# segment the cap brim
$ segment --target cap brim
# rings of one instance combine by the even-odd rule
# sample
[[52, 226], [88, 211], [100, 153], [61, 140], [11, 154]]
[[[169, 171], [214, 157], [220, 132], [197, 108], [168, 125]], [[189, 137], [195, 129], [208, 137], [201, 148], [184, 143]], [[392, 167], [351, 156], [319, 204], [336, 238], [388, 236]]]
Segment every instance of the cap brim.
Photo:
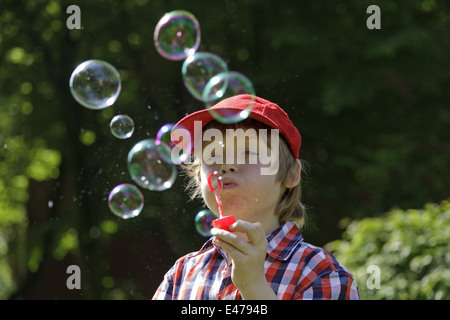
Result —
[[[184, 150], [188, 149], [192, 151], [192, 147], [197, 139], [197, 136], [201, 134], [201, 129], [211, 122], [218, 118], [223, 119], [229, 117], [230, 115], [235, 116], [242, 112], [242, 108], [228, 106], [228, 107], [209, 109], [204, 109], [191, 113], [183, 118], [173, 127], [171, 137], [173, 142], [179, 147]], [[249, 112], [248, 118], [256, 120], [274, 129], [280, 129], [277, 124], [267, 117], [263, 115], [253, 112]], [[187, 145], [186, 141], [181, 141], [174, 136], [173, 132], [179, 129], [184, 129], [188, 131], [191, 137], [190, 146]], [[237, 120], [233, 123], [239, 122]]]

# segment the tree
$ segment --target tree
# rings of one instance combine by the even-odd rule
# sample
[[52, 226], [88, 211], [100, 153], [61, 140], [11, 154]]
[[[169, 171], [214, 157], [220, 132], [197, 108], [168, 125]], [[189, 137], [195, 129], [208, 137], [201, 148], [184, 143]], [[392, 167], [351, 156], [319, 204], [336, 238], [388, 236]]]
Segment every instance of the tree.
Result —
[[[309, 209], [310, 227], [304, 231], [307, 241], [320, 245], [338, 238], [342, 231], [337, 225], [343, 217], [353, 219], [376, 215], [394, 206], [412, 208], [447, 198], [450, 188], [448, 160], [450, 153], [448, 125], [450, 121], [447, 60], [449, 49], [449, 5], [445, 2], [377, 1], [381, 11], [381, 29], [368, 30], [366, 26], [368, 1], [337, 2], [228, 0], [220, 2], [203, 1], [197, 2], [152, 0], [92, 1], [35, 0], [31, 1], [4, 0], [0, 6], [0, 285], [0, 298], [149, 298], [176, 257], [199, 248], [205, 239], [196, 233], [192, 220], [203, 204], [188, 201], [181, 175], [170, 190], [163, 192], [144, 191], [145, 203], [143, 212], [136, 218], [125, 221], [113, 215], [107, 205], [107, 194], [119, 183], [130, 182], [125, 159], [130, 148], [141, 139], [154, 138], [160, 127], [205, 106], [188, 93], [180, 76], [181, 63], [164, 59], [154, 50], [153, 29], [165, 12], [181, 8], [193, 13], [200, 22], [202, 38], [199, 50], [215, 53], [224, 59], [231, 70], [239, 71], [251, 79], [258, 95], [278, 103], [287, 111], [303, 137], [301, 156], [311, 167], [303, 177], [304, 201]], [[107, 61], [119, 70], [123, 86], [120, 96], [112, 107], [99, 111], [85, 109], [72, 98], [68, 84], [71, 73], [81, 62], [93, 58]], [[111, 135], [108, 125], [112, 116], [124, 112], [135, 120], [136, 130], [131, 139], [120, 141]], [[69, 265], [81, 266], [82, 290], [67, 290], [65, 271]], [[65, 11], [71, 4], [80, 7], [81, 29], [68, 29], [66, 23], [71, 14]]]
[[422, 209], [393, 209], [383, 216], [352, 221], [347, 228], [342, 240], [336, 240], [326, 245], [327, 249], [331, 250], [340, 262], [353, 272], [359, 286], [360, 295], [362, 299], [430, 299], [447, 300], [450, 296], [450, 271], [447, 267], [450, 261], [450, 202], [444, 201], [439, 204], [428, 204]]

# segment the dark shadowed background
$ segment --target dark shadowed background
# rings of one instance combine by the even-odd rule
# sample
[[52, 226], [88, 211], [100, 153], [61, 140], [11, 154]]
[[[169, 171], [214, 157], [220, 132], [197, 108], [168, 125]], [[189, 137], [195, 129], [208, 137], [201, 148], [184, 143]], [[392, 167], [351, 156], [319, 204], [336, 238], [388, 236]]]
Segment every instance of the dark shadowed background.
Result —
[[[188, 113], [204, 108], [203, 104], [191, 96], [184, 86], [181, 75], [181, 62], [166, 60], [156, 52], [153, 40], [154, 27], [165, 13], [179, 8], [196, 15], [202, 29], [200, 50], [215, 53], [226, 61], [230, 69], [243, 73], [252, 81], [257, 95], [277, 103], [287, 111], [303, 138], [300, 156], [308, 165], [303, 176], [303, 201], [308, 208], [309, 222], [303, 233], [307, 241], [320, 246], [340, 238], [350, 220], [378, 216], [394, 207], [405, 209], [421, 207], [426, 203], [448, 199], [450, 191], [450, 131], [449, 2], [433, 0], [411, 1], [278, 1], [234, 0], [218, 1], [110, 0], [80, 1], [36, 0], [24, 1], [2, 0], [0, 6], [0, 299], [150, 299], [165, 274], [179, 256], [199, 249], [206, 239], [195, 232], [194, 217], [202, 208], [201, 201], [190, 201], [184, 189], [184, 177], [179, 175], [173, 187], [163, 192], [144, 190], [145, 206], [139, 217], [124, 220], [112, 214], [107, 205], [108, 194], [117, 183], [132, 183], [125, 160], [131, 147], [141, 139], [154, 138], [161, 125], [175, 122]], [[69, 87], [69, 78], [76, 66], [87, 59], [101, 59], [115, 66], [122, 77], [122, 92], [114, 105], [101, 111], [84, 108], [73, 99]], [[136, 127], [134, 135], [126, 140], [115, 139], [109, 131], [109, 120], [121, 112], [133, 117]], [[68, 30], [66, 7], [74, 4], [80, 6], [82, 30]], [[368, 30], [366, 8], [376, 3], [381, 9], [381, 29]], [[68, 265], [79, 265], [81, 272], [81, 289], [69, 290], [66, 285]]]

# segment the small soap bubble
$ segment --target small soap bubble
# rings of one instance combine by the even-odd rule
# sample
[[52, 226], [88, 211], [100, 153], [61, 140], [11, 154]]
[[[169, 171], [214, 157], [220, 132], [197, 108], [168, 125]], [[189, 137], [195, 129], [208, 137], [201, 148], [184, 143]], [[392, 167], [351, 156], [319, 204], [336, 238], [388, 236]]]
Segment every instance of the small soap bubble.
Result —
[[[224, 72], [217, 75], [210, 79], [206, 85], [202, 95], [203, 95], [204, 101], [210, 100], [204, 104], [208, 108], [226, 98], [241, 94], [249, 94], [253, 96], [255, 95], [253, 84], [245, 75], [235, 71], [228, 72]], [[254, 104], [253, 102], [250, 102], [244, 110], [230, 110], [230, 109], [218, 111], [212, 109], [208, 109], [211, 115], [218, 121], [224, 123], [235, 123], [244, 120], [249, 116]]]
[[191, 160], [191, 155], [193, 151], [191, 136], [190, 132], [182, 126], [178, 125], [177, 127], [171, 127], [170, 137], [166, 137], [171, 141], [170, 147], [171, 145], [171, 162], [175, 164], [180, 164], [189, 160]]
[[182, 60], [196, 52], [200, 43], [200, 28], [199, 23], [195, 16], [188, 12], [183, 10], [176, 10], [167, 13], [160, 19], [155, 28], [154, 33], [154, 40], [155, 46], [160, 55], [169, 60]]
[[228, 67], [225, 61], [220, 57], [214, 54], [206, 52], [198, 52], [191, 56], [187, 57], [182, 66], [182, 76], [184, 84], [190, 93], [197, 99], [206, 102], [206, 101], [215, 100], [215, 96], [211, 97], [203, 97], [203, 92], [206, 85], [211, 78], [218, 74], [228, 71]]
[[110, 125], [110, 129], [112, 134], [117, 138], [122, 139], [126, 139], [131, 137], [134, 131], [134, 123], [132, 119], [132, 118], [127, 115], [117, 115], [111, 120]]
[[175, 125], [171, 123], [163, 125], [159, 130], [158, 130], [156, 138], [156, 144], [158, 144], [161, 142], [163, 142], [171, 148], [173, 148], [175, 145], [173, 141], [171, 139], [171, 132], [174, 126]]
[[146, 139], [135, 144], [128, 154], [127, 163], [129, 172], [132, 179], [141, 187], [154, 191], [162, 191], [170, 188], [174, 184], [176, 177], [176, 167], [171, 161], [171, 149], [163, 142], [158, 143], [153, 139]]
[[115, 67], [105, 61], [97, 60], [87, 60], [79, 65], [72, 73], [69, 84], [74, 99], [83, 106], [90, 109], [98, 110], [106, 108], [114, 104], [120, 94], [121, 86], [120, 76]]
[[218, 219], [218, 217], [211, 211], [207, 209], [204, 209], [197, 213], [196, 217], [195, 218], [195, 225], [197, 232], [201, 235], [205, 237], [210, 237], [211, 235], [210, 231], [212, 228], [212, 221]]
[[144, 202], [144, 198], [142, 194], [139, 189], [135, 186], [131, 184], [120, 184], [115, 187], [110, 193], [108, 199], [108, 204], [111, 211], [116, 215], [124, 219], [135, 217], [140, 214], [143, 208]]

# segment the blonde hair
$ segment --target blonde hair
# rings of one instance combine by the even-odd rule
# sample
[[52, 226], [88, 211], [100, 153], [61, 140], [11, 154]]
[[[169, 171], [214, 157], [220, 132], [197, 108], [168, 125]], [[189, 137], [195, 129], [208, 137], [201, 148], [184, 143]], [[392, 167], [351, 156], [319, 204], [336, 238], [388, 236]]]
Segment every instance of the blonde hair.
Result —
[[[301, 203], [301, 178], [299, 183], [291, 188], [286, 188], [275, 210], [275, 214], [278, 218], [280, 224], [290, 221], [294, 222], [300, 229], [305, 224], [306, 212], [305, 206]], [[298, 174], [298, 162], [292, 154], [284, 138], [280, 135], [279, 150], [279, 168], [275, 180], [283, 185], [290, 179]], [[203, 199], [200, 184], [200, 176], [201, 162], [198, 158], [194, 158], [192, 162], [181, 166], [187, 178], [186, 189], [192, 199], [200, 198]], [[203, 128], [203, 130], [212, 127], [220, 129], [235, 128], [271, 129], [258, 121], [249, 118], [236, 124], [225, 124], [215, 121], [212, 122]], [[270, 145], [270, 138], [268, 142]]]

